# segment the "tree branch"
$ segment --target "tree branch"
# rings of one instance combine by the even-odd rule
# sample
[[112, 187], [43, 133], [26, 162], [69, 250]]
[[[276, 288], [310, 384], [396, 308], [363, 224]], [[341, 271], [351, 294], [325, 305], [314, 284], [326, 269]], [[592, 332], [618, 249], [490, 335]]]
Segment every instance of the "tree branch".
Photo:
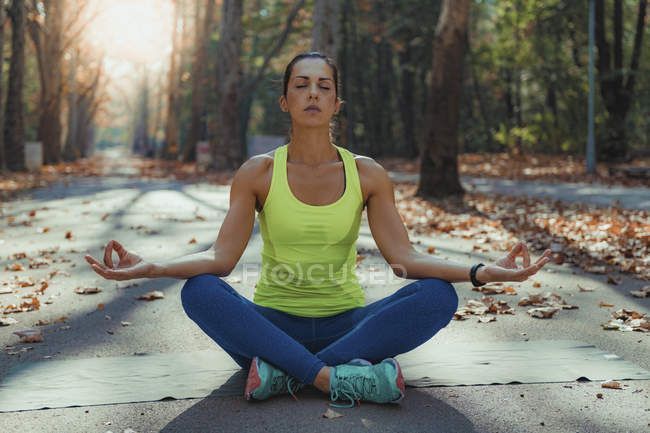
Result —
[[639, 67], [639, 61], [645, 25], [644, 26], [647, 4], [647, 0], [639, 0], [639, 6], [633, 52], [630, 64], [631, 73], [626, 83], [625, 88], [628, 94], [631, 94], [633, 90], [635, 82], [635, 77]]
[[287, 18], [285, 25], [285, 29], [273, 48], [266, 56], [262, 65], [253, 79], [246, 84], [242, 90], [242, 100], [248, 97], [261, 79], [270, 61], [270, 59], [274, 57], [284, 44], [292, 28], [296, 15], [303, 6], [306, 0], [300, 0], [294, 7]]

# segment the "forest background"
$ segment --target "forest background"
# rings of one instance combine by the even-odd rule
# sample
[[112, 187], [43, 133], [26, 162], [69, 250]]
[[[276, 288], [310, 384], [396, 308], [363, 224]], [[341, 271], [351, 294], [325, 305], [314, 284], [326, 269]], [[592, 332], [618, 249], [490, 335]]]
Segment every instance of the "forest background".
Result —
[[[437, 145], [456, 153], [483, 152], [521, 154], [585, 155], [587, 132], [589, 3], [564, 0], [470, 1], [406, 0], [114, 0], [3, 0], [0, 13], [1, 107], [0, 167], [4, 172], [24, 170], [24, 144], [35, 140], [43, 143], [43, 163], [53, 165], [90, 156], [94, 149], [126, 144], [143, 157], [194, 162], [197, 142], [209, 142], [214, 170], [233, 170], [247, 157], [247, 136], [287, 136], [290, 118], [278, 108], [284, 66], [298, 53], [317, 49], [334, 58], [339, 66], [340, 93], [345, 103], [334, 128], [335, 142], [355, 152], [378, 158], [398, 156], [417, 159]], [[650, 57], [647, 52], [647, 0], [595, 0], [596, 71], [595, 108], [596, 155], [599, 161], [616, 162], [647, 151], [650, 132]], [[441, 110], [458, 113], [452, 146], [434, 134]], [[432, 76], [446, 71], [446, 81], [436, 89], [432, 88]], [[459, 84], [457, 97], [448, 81], [455, 76]], [[461, 53], [456, 67], [449, 49]], [[443, 38], [449, 28], [455, 41]]]

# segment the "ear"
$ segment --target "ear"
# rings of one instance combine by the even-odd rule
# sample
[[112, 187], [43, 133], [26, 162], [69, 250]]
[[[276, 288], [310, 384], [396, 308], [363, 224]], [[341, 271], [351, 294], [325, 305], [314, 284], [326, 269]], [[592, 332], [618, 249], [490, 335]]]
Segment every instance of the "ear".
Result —
[[287, 102], [285, 96], [283, 95], [281, 95], [279, 99], [280, 106], [282, 111], [284, 112], [288, 112]]
[[341, 106], [342, 102], [341, 98], [337, 96], [335, 104], [335, 109], [333, 114], [338, 114], [340, 111]]

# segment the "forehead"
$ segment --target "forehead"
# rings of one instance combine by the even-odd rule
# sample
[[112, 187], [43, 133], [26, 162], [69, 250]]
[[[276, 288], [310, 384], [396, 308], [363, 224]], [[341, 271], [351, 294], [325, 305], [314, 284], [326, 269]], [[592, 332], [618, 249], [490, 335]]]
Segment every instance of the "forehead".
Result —
[[323, 59], [317, 58], [304, 58], [294, 64], [291, 76], [295, 78], [298, 76], [307, 76], [314, 79], [323, 78], [329, 78], [333, 80], [333, 74], [332, 69]]

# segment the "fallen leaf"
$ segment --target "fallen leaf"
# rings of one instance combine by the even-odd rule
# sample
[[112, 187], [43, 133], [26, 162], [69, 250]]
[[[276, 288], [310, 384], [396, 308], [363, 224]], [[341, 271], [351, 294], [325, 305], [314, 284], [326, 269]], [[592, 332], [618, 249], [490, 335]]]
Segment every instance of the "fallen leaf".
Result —
[[619, 382], [611, 380], [602, 383], [602, 388], [617, 389], [622, 389], [620, 382]]
[[597, 393], [596, 396], [598, 399], [602, 399], [603, 398], [603, 394], [601, 393]]
[[18, 323], [18, 321], [10, 317], [0, 316], [0, 326], [7, 326]]
[[579, 285], [578, 284], [579, 291], [582, 292], [592, 292], [595, 290], [590, 288], [585, 288]]
[[496, 317], [494, 316], [482, 316], [478, 318], [478, 322], [482, 323], [486, 323], [496, 321]]
[[554, 314], [558, 312], [559, 310], [558, 308], [552, 307], [539, 307], [537, 308], [529, 309], [527, 312], [530, 316], [538, 318], [552, 318]]
[[78, 294], [95, 294], [100, 292], [102, 291], [99, 287], [85, 288], [78, 287], [73, 291]]
[[37, 232], [40, 233], [46, 233], [50, 231], [51, 230], [50, 227], [39, 227], [38, 229], [37, 227]]
[[533, 287], [537, 288], [541, 287], [541, 283], [537, 282], [534, 282], [533, 285]]
[[101, 219], [103, 221], [105, 221], [110, 215], [110, 213], [106, 213]]
[[608, 275], [607, 280], [607, 282], [608, 284], [617, 285], [619, 284], [621, 280], [620, 278], [615, 280], [615, 279]]
[[160, 291], [156, 290], [154, 290], [146, 293], [145, 295], [137, 296], [136, 299], [143, 300], [151, 301], [156, 299], [160, 299], [164, 298], [164, 293]]
[[332, 410], [333, 409], [328, 408], [326, 412], [322, 415], [323, 418], [332, 419], [343, 417], [343, 415], [339, 413]]
[[189, 242], [189, 244], [192, 244], [197, 242], [195, 238], [192, 238]]
[[72, 239], [73, 237], [73, 235], [71, 231], [67, 231], [65, 237], [65, 239]]
[[28, 343], [33, 342], [42, 342], [43, 340], [41, 333], [37, 330], [24, 330], [22, 331], [14, 331], [13, 333], [20, 337], [22, 342]]
[[430, 246], [430, 247], [427, 248], [427, 252], [430, 254], [433, 254], [435, 251], [435, 247]]
[[638, 290], [632, 290], [631, 289], [630, 294], [635, 297], [642, 298], [650, 297], [650, 285], [642, 287]]
[[28, 216], [33, 217], [36, 215], [36, 210], [33, 210], [29, 212]]
[[122, 322], [121, 320], [120, 325], [124, 327], [129, 326], [133, 325], [132, 324], [131, 322], [123, 321]]
[[97, 306], [98, 311], [99, 310], [103, 310], [104, 309], [104, 305], [103, 303], [99, 303]]
[[6, 265], [5, 270], [12, 271], [21, 271], [24, 269], [23, 266], [18, 263], [14, 263], [10, 265]]
[[601, 307], [613, 307], [614, 305], [615, 304], [608, 303], [601, 301], [599, 305]]

